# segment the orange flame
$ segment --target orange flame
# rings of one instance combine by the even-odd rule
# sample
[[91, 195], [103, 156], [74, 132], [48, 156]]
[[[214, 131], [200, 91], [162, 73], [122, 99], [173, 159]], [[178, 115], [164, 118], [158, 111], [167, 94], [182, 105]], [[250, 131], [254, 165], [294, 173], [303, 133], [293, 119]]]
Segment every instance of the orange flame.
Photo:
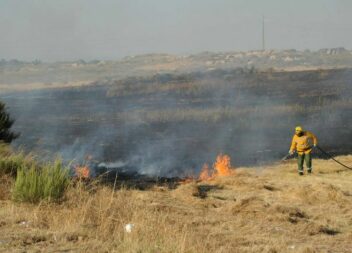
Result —
[[76, 166], [75, 169], [75, 173], [78, 178], [83, 179], [88, 179], [90, 176], [90, 168], [87, 166]]
[[198, 179], [201, 181], [204, 181], [211, 180], [218, 176], [229, 176], [234, 174], [234, 168], [232, 168], [231, 163], [231, 158], [227, 155], [225, 155], [219, 154], [216, 159], [216, 161], [213, 165], [213, 169], [211, 171], [210, 169], [208, 165], [209, 164], [204, 164]]
[[203, 166], [201, 171], [199, 175], [199, 180], [204, 181], [208, 180], [212, 177], [212, 173], [210, 171], [209, 165], [205, 163]]
[[231, 166], [231, 159], [228, 155], [224, 155], [220, 154], [219, 156], [218, 154], [216, 161], [213, 166], [215, 171], [215, 175], [218, 176], [228, 176], [232, 174], [233, 174], [233, 169]]

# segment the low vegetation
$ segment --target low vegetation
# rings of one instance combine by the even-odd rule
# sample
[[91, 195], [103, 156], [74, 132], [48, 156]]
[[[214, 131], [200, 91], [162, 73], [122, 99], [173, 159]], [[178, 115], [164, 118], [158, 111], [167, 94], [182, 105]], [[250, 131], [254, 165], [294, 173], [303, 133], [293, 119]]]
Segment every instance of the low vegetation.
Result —
[[[65, 191], [69, 184], [69, 169], [63, 166], [59, 160], [58, 160], [53, 163], [43, 164], [37, 163], [32, 155], [25, 155], [21, 152], [17, 153], [12, 151], [8, 146], [2, 144], [0, 147], [0, 177], [9, 179], [7, 181], [12, 177], [14, 182], [12, 193], [12, 197], [15, 201], [36, 203], [42, 201], [59, 201], [63, 196]], [[5, 191], [7, 189], [1, 189]]]
[[[117, 188], [94, 183], [69, 185], [64, 194], [65, 201], [59, 203], [41, 202], [37, 204], [29, 204], [11, 201], [10, 193], [0, 201], [0, 250], [4, 252], [33, 251], [94, 252], [296, 252], [304, 253], [321, 252], [350, 252], [350, 242], [352, 238], [351, 210], [352, 206], [352, 172], [342, 168], [332, 161], [322, 160], [315, 160], [313, 175], [297, 176], [295, 161], [282, 163], [259, 168], [237, 168], [235, 174], [227, 177], [222, 177], [209, 181], [184, 183], [173, 189], [161, 186], [156, 186], [147, 190], [139, 190], [131, 188]], [[45, 167], [44, 171], [38, 174], [34, 167], [24, 172], [20, 169], [18, 175], [23, 182], [40, 182], [39, 175], [49, 182], [56, 177], [48, 176], [50, 172], [61, 170], [59, 162], [54, 166]], [[342, 156], [337, 158], [347, 164], [352, 164], [352, 156]], [[6, 185], [13, 188], [13, 195], [21, 181]], [[133, 224], [131, 232], [127, 232], [125, 228], [126, 224]], [[60, 182], [66, 182], [62, 174], [58, 173]], [[54, 196], [48, 191], [44, 190], [47, 196]], [[30, 183], [26, 189], [34, 187]]]
[[69, 182], [69, 172], [68, 168], [63, 167], [60, 161], [57, 161], [53, 164], [48, 164], [39, 167], [33, 164], [30, 168], [23, 166], [17, 171], [17, 175], [15, 183], [13, 190], [13, 199], [16, 201], [29, 202], [36, 203], [43, 200], [48, 201], [56, 201], [60, 200], [63, 196], [65, 191], [68, 186]]
[[17, 171], [22, 167], [26, 167], [28, 168], [32, 166], [35, 163], [33, 157], [29, 154], [26, 155], [22, 152], [13, 152], [11, 148], [8, 145], [0, 143], [0, 175], [5, 175], [16, 176]]

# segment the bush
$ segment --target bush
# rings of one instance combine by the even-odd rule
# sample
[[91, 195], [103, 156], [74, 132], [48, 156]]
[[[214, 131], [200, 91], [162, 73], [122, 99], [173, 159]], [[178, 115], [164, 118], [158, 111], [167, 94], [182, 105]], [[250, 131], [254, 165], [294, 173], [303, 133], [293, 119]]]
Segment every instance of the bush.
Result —
[[24, 166], [24, 160], [25, 158], [20, 154], [18, 155], [13, 155], [6, 157], [0, 157], [0, 175], [8, 174], [12, 176], [16, 176], [16, 174], [17, 170], [23, 166]]
[[17, 171], [17, 176], [13, 190], [13, 198], [15, 201], [28, 202], [35, 203], [43, 200], [51, 202], [60, 200], [63, 196], [65, 191], [68, 186], [69, 182], [69, 169], [62, 166], [61, 161], [57, 161], [53, 164], [49, 164], [39, 167], [33, 164], [30, 168], [23, 166]]
[[31, 167], [34, 162], [34, 161], [31, 155], [25, 155], [21, 152], [17, 153], [13, 152], [9, 146], [3, 143], [0, 143], [0, 175], [4, 175], [5, 174], [13, 176], [16, 176], [17, 170], [23, 166], [27, 167]]

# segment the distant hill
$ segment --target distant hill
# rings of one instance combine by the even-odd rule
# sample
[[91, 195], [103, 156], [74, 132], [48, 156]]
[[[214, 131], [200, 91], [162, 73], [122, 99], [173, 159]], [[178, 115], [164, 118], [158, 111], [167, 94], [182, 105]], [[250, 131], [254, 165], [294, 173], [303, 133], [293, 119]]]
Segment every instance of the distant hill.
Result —
[[[163, 54], [154, 54], [131, 56], [115, 61], [103, 61], [99, 60], [87, 61], [81, 60], [70, 62], [65, 62], [47, 63], [37, 60], [30, 62], [24, 62], [16, 60], [0, 60], [0, 93], [10, 89], [11, 85], [27, 84], [37, 88], [50, 88], [51, 85], [55, 87], [60, 86], [74, 86], [78, 83], [87, 83], [99, 80], [123, 79], [129, 76], [140, 76], [159, 73], [179, 73], [199, 71], [207, 71], [220, 68], [224, 69], [243, 68], [254, 68], [260, 70], [266, 70], [271, 69], [274, 71], [281, 70], [290, 71], [320, 69], [341, 68], [348, 68], [352, 67], [352, 51], [342, 48], [334, 48], [330, 49], [322, 49], [317, 51], [279, 50], [256, 51], [240, 52], [207, 52], [191, 55], [182, 56]], [[16, 87], [17, 90], [24, 86]]]

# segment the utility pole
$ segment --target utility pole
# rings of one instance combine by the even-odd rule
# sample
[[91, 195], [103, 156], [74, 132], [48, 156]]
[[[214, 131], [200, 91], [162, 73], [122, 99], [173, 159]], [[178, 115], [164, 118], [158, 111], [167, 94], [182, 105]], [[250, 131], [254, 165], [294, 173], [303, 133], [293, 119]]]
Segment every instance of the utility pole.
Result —
[[262, 21], [262, 50], [265, 51], [265, 18], [263, 14]]

